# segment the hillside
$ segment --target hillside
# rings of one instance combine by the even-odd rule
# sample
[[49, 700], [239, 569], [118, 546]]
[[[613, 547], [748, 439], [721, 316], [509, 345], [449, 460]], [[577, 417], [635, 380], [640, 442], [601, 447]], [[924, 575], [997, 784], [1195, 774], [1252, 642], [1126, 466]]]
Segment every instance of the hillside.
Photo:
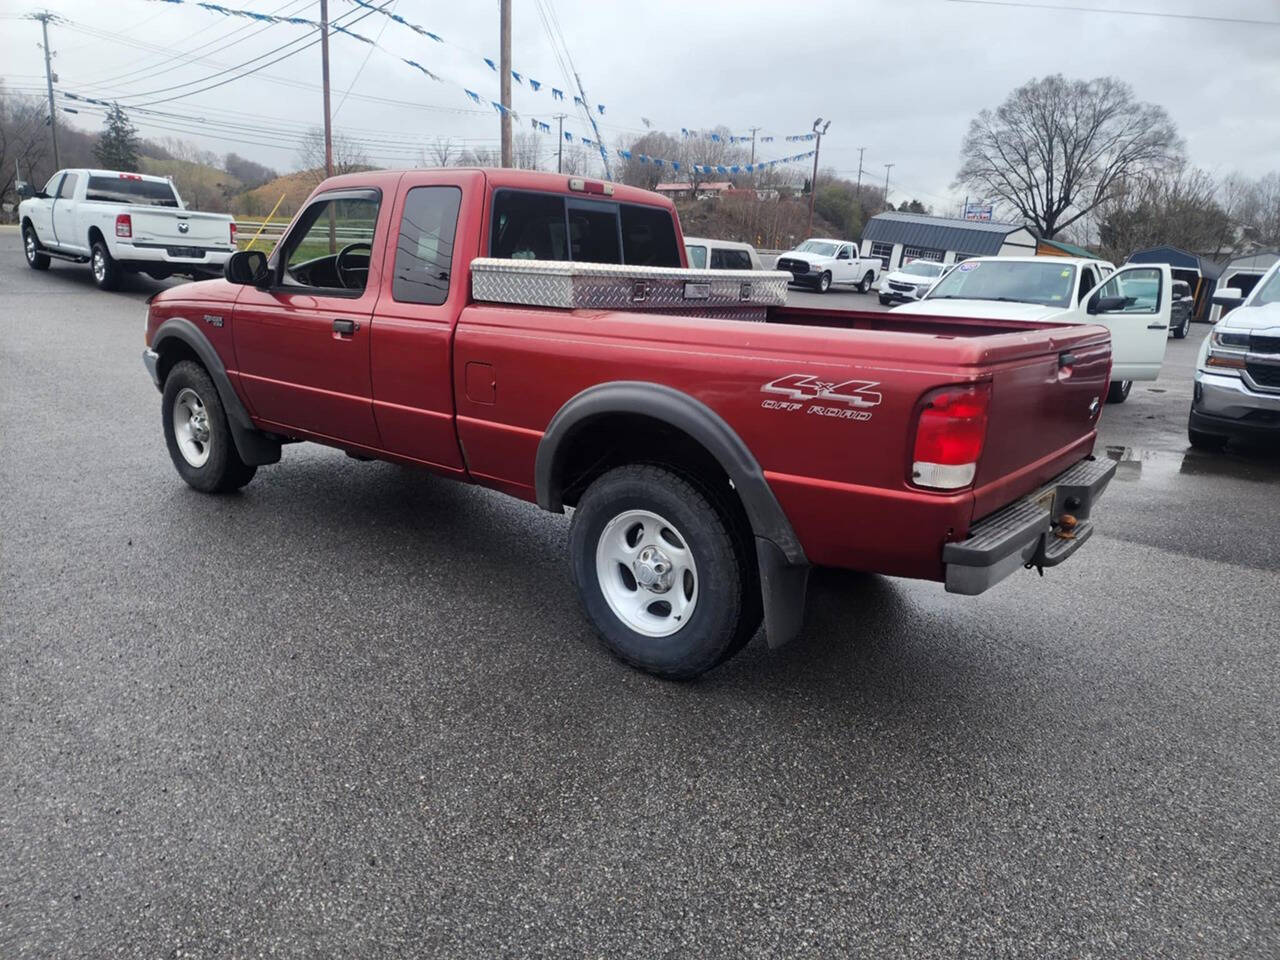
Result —
[[289, 219], [300, 207], [310, 193], [323, 178], [321, 171], [309, 170], [282, 175], [254, 189], [242, 193], [234, 198], [234, 214], [250, 217], [263, 217], [269, 214], [283, 195], [283, 199], [274, 217]]

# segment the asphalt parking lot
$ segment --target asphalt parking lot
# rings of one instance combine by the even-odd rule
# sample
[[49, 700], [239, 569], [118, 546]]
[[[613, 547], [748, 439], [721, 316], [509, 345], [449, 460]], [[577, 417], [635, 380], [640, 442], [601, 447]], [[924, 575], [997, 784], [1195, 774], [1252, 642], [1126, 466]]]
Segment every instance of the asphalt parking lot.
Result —
[[[0, 957], [835, 957], [1274, 957], [1280, 954], [1280, 525], [1276, 520], [1280, 454], [1260, 450], [1191, 453], [1184, 434], [1195, 352], [1207, 326], [1170, 345], [1165, 376], [1104, 411], [1100, 447], [1121, 461], [1118, 476], [1095, 514], [1101, 531], [1073, 560], [1043, 578], [1023, 572], [978, 599], [947, 596], [939, 585], [841, 573], [817, 574], [803, 637], [773, 653], [758, 638], [741, 656], [694, 684], [663, 683], [620, 666], [599, 646], [578, 607], [564, 560], [567, 521], [495, 494], [314, 446], [293, 446], [237, 497], [205, 498], [179, 481], [164, 451], [157, 394], [140, 365], [147, 279], [114, 294], [96, 292], [84, 267], [28, 271], [13, 230], [0, 237]], [[875, 297], [837, 292], [821, 302], [868, 306]]]

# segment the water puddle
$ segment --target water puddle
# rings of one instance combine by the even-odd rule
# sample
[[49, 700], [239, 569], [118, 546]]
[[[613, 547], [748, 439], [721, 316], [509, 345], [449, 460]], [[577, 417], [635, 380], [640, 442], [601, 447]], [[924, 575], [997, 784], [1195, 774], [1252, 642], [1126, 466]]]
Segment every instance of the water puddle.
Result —
[[1113, 445], [1105, 447], [1105, 455], [1117, 462], [1116, 481], [1133, 482], [1141, 480], [1158, 484], [1171, 482], [1181, 475], [1244, 479], [1251, 482], [1274, 483], [1280, 482], [1280, 451], [1232, 446], [1219, 454], [1188, 449], [1181, 452]]

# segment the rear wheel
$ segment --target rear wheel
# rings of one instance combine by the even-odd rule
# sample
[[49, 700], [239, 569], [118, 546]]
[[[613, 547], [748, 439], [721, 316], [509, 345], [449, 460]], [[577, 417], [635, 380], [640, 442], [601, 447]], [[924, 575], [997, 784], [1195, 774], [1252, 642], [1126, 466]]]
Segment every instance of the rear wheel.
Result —
[[827, 293], [830, 289], [832, 280], [830, 272], [823, 272], [820, 277], [817, 284], [817, 292], [822, 293]]
[[615, 656], [640, 669], [670, 679], [691, 679], [731, 657], [751, 638], [761, 621], [760, 594], [748, 534], [726, 506], [684, 476], [657, 465], [632, 464], [612, 469], [594, 481], [583, 494], [574, 513], [570, 530], [570, 563], [581, 600], [598, 633]]
[[33, 227], [29, 224], [25, 224], [22, 231], [25, 256], [29, 266], [36, 270], [47, 270], [50, 264], [50, 257], [43, 252]]
[[1132, 388], [1133, 381], [1127, 380], [1125, 381], [1111, 381], [1108, 391], [1106, 402], [1110, 404], [1119, 404], [1125, 402]]
[[237, 490], [249, 482], [256, 473], [256, 467], [244, 464], [236, 450], [223, 407], [215, 386], [205, 369], [194, 361], [181, 361], [174, 366], [165, 381], [162, 398], [162, 423], [167, 447], [177, 472], [192, 487], [205, 493], [223, 493]]
[[1190, 327], [1191, 319], [1189, 311], [1184, 318], [1180, 326], [1173, 330], [1173, 337], [1176, 339], [1183, 339], [1188, 335]]
[[869, 292], [874, 281], [874, 272], [868, 271], [863, 277], [857, 288], [859, 292], [864, 294]]
[[104, 241], [97, 240], [92, 244], [91, 253], [91, 268], [95, 283], [101, 290], [114, 290], [119, 285], [120, 269], [108, 251]]

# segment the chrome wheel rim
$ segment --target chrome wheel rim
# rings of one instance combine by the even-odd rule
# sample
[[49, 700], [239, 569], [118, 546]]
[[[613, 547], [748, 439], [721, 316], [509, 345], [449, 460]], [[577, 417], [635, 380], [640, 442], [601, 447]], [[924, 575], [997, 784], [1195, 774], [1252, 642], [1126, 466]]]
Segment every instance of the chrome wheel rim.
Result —
[[37, 254], [37, 249], [34, 236], [30, 230], [25, 232], [24, 243], [26, 256], [29, 262], [34, 262]]
[[828, 275], [823, 275], [820, 279], [820, 286], [821, 290], [825, 292], [829, 288], [831, 281]]
[[599, 537], [596, 553], [596, 572], [601, 591], [611, 610], [628, 628], [642, 635], [657, 638], [671, 636], [687, 624], [697, 604], [699, 588], [697, 567], [687, 541], [677, 528], [661, 516], [646, 510], [627, 510], [617, 515], [605, 525]]
[[209, 459], [212, 443], [207, 409], [198, 394], [192, 388], [183, 388], [175, 399], [172, 414], [172, 422], [176, 444], [185, 461], [194, 468], [202, 467]]
[[99, 250], [95, 250], [92, 259], [92, 269], [96, 281], [100, 283], [104, 281], [106, 273], [106, 266], [105, 259]]

